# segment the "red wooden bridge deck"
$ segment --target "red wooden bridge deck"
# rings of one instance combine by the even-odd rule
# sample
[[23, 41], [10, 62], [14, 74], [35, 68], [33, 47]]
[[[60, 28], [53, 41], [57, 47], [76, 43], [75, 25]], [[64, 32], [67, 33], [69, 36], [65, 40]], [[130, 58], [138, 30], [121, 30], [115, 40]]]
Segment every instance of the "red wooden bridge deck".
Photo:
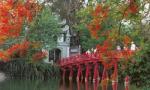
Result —
[[66, 58], [64, 58], [60, 60], [59, 65], [62, 67], [68, 67], [73, 65], [77, 65], [81, 64], [90, 63], [100, 62], [99, 58], [98, 57], [94, 55], [82, 54], [80, 55], [73, 56]]
[[[87, 53], [85, 53], [73, 56], [72, 56], [66, 58], [62, 58], [61, 61], [60, 59], [58, 63], [61, 68], [68, 67], [75, 65], [84, 64], [91, 63], [102, 62], [103, 61], [101, 57], [100, 58], [99, 53], [95, 52], [94, 54], [94, 52], [89, 54]], [[116, 52], [114, 56], [112, 57], [112, 55], [110, 55], [111, 57], [107, 57], [107, 59], [117, 59], [117, 60], [121, 58], [121, 55], [120, 54], [124, 53], [122, 52], [119, 53], [117, 50], [112, 52]]]

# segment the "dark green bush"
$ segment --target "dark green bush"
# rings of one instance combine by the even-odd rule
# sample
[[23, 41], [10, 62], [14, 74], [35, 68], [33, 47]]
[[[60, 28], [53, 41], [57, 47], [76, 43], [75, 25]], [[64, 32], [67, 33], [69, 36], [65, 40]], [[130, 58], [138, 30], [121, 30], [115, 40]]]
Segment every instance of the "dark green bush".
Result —
[[125, 70], [124, 71], [120, 69], [119, 72], [121, 78], [119, 79], [123, 79], [126, 75], [129, 75], [131, 78], [130, 77], [131, 81], [130, 79], [131, 84], [133, 84], [139, 87], [150, 87], [150, 60], [149, 62], [150, 57], [150, 53], [148, 50], [143, 56], [142, 54], [141, 61], [137, 61], [134, 63], [128, 63]]
[[2, 62], [1, 63], [0, 67], [1, 71], [2, 71], [7, 74], [10, 78], [19, 78], [34, 79], [40, 79], [44, 80], [52, 78], [58, 78], [59, 76], [59, 67], [52, 65], [42, 62], [34, 63], [30, 63], [29, 61], [25, 60], [14, 60], [6, 63]]

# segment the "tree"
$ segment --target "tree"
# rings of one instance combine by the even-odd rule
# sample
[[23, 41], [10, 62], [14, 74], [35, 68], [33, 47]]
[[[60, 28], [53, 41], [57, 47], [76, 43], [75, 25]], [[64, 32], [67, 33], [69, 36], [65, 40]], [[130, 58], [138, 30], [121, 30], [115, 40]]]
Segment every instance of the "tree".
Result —
[[[54, 37], [57, 37], [59, 29], [57, 22], [57, 20], [55, 20], [48, 8], [42, 7], [45, 6], [36, 1], [30, 0], [25, 1], [17, 0], [16, 1], [10, 0], [3, 0], [1, 1], [0, 2], [0, 42], [1, 46], [0, 57], [2, 60], [7, 61], [11, 59], [9, 58], [14, 58], [14, 54], [17, 54], [17, 56], [24, 55], [27, 53], [27, 50], [31, 50], [31, 46], [32, 47], [37, 45], [37, 43], [42, 46], [38, 47], [38, 50], [41, 50], [43, 48], [51, 48], [55, 46], [56, 40]], [[44, 54], [40, 54], [46, 56], [45, 53]], [[35, 43], [36, 45], [33, 44]]]
[[53, 16], [51, 11], [47, 6], [43, 6], [43, 8], [37, 16], [29, 26], [29, 32], [28, 30], [27, 41], [28, 39], [31, 43], [31, 47], [29, 53], [30, 51], [29, 56], [31, 57], [32, 55], [32, 59], [36, 61], [38, 61], [45, 57], [47, 53], [42, 53], [42, 51], [40, 50], [44, 49], [48, 51], [56, 47], [57, 41], [57, 37], [59, 36], [60, 32], [60, 27], [58, 23], [58, 20], [59, 18], [55, 16]]
[[29, 33], [27, 37], [27, 38], [29, 41], [35, 43], [33, 42], [41, 43], [41, 48], [45, 49], [50, 50], [55, 47], [57, 42], [57, 38], [60, 32], [60, 27], [58, 23], [58, 18], [52, 15], [52, 14], [51, 10], [47, 7], [46, 6], [44, 7], [43, 8], [34, 20], [29, 26], [30, 29], [28, 33]]
[[[99, 42], [98, 48], [99, 51], [105, 53], [101, 55], [101, 60], [106, 57], [110, 57], [114, 55], [116, 55], [110, 50], [115, 50], [117, 45], [121, 46], [122, 50], [125, 47], [129, 48], [131, 42], [134, 41], [139, 49], [140, 49], [140, 52], [137, 52], [133, 59], [130, 61], [135, 64], [132, 64], [133, 68], [129, 65], [130, 71], [128, 71], [129, 69], [123, 70], [130, 75], [131, 75], [133, 82], [135, 83], [138, 81], [133, 77], [137, 77], [139, 79], [138, 83], [141, 83], [140, 80], [144, 81], [147, 79], [139, 78], [137, 75], [138, 69], [134, 72], [129, 72], [133, 70], [130, 69], [136, 69], [135, 66], [140, 67], [139, 63], [142, 61], [143, 62], [144, 57], [148, 51], [149, 54], [148, 48], [149, 48], [148, 40], [144, 40], [147, 38], [144, 38], [142, 32], [148, 27], [141, 27], [144, 25], [149, 25], [147, 24], [143, 24], [142, 21], [144, 19], [145, 15], [147, 16], [149, 12], [150, 7], [146, 8], [145, 7], [145, 5], [149, 3], [147, 0], [140, 1], [134, 0], [129, 0], [120, 1], [112, 0], [110, 1], [106, 1], [102, 3], [102, 2], [95, 5], [92, 4], [92, 1], [86, 8], [82, 8], [79, 12], [78, 17], [80, 21], [80, 22], [77, 26], [77, 28], [80, 32], [81, 39], [81, 43], [86, 52], [87, 49], [94, 48]], [[111, 66], [109, 63], [103, 64], [109, 67]], [[147, 65], [143, 67], [147, 67], [146, 70], [150, 68], [148, 65]], [[125, 65], [128, 66], [126, 62], [124, 62]], [[148, 72], [142, 71], [146, 74]], [[144, 77], [143, 75], [141, 73], [141, 77]], [[146, 12], [145, 13], [145, 9], [148, 9]], [[148, 85], [147, 81], [145, 86]], [[124, 58], [128, 60], [130, 58]], [[123, 64], [123, 62], [121, 65], [125, 66]], [[145, 78], [149, 78], [147, 77], [145, 77]]]
[[[140, 38], [142, 38], [142, 35], [139, 33], [143, 32], [144, 27], [141, 27], [142, 21], [144, 16], [143, 13], [139, 13], [142, 12], [144, 12], [145, 8], [144, 8], [146, 3], [149, 1], [145, 0], [142, 2], [138, 1], [134, 2], [134, 0], [130, 0], [130, 2], [124, 1], [117, 1], [113, 0], [115, 1], [106, 1], [102, 3], [102, 7], [103, 6], [109, 9], [108, 12], [108, 18], [104, 20], [102, 20], [101, 25], [101, 31], [104, 31], [105, 34], [105, 31], [113, 30], [113, 32], [112, 34], [117, 41], [118, 43], [118, 40], [123, 41], [127, 34], [130, 38], [132, 38], [135, 43], [137, 43], [138, 46], [140, 46], [139, 44], [143, 43], [142, 42], [138, 42], [144, 40]], [[90, 0], [92, 1], [88, 3], [90, 4], [85, 8], [81, 8], [77, 15], [80, 21], [80, 23], [75, 27], [81, 32], [81, 44], [83, 42], [84, 45], [81, 46], [85, 46], [84, 40], [82, 40], [82, 39], [86, 39], [90, 41], [89, 33], [87, 25], [92, 19], [93, 12], [93, 8], [97, 7], [91, 3], [95, 0]], [[88, 37], [82, 35], [82, 34], [86, 34], [84, 33], [85, 31], [87, 35], [88, 33]], [[103, 37], [101, 37], [97, 39], [103, 39]], [[145, 12], [145, 13], [149, 13], [147, 12], [149, 11]], [[139, 37], [136, 36], [139, 35]], [[93, 48], [95, 46], [94, 44]], [[106, 14], [105, 12], [104, 14]], [[148, 14], [144, 14], [146, 15]], [[89, 42], [88, 44], [90, 44]], [[83, 38], [82, 37], [83, 36]]]
[[51, 8], [53, 12], [54, 12], [60, 15], [61, 19], [64, 19], [64, 17], [67, 21], [67, 23], [72, 29], [73, 27], [77, 22], [78, 24], [78, 20], [75, 15], [76, 15], [76, 11], [77, 11], [84, 6], [82, 6], [83, 1], [81, 0], [43, 0], [43, 4], [44, 3], [50, 7], [48, 8]]
[[[0, 42], [1, 46], [5, 43], [11, 39], [17, 39], [19, 37], [22, 30], [22, 25], [23, 27], [24, 22], [29, 23], [33, 20], [32, 19], [35, 15], [38, 10], [39, 9], [37, 9], [33, 6], [34, 7], [29, 7], [32, 5], [37, 4], [37, 3], [30, 1], [30, 2], [28, 1], [24, 2], [20, 1], [16, 0], [18, 1], [8, 0], [3, 0], [1, 1], [0, 2]], [[21, 44], [16, 44], [15, 46], [9, 47], [14, 49], [9, 50], [9, 48], [6, 50], [1, 51], [0, 53], [0, 57], [4, 60], [8, 60], [10, 55], [9, 54], [13, 51], [11, 50], [16, 51], [17, 47], [20, 47]], [[15, 43], [10, 43], [7, 45], [11, 45]]]

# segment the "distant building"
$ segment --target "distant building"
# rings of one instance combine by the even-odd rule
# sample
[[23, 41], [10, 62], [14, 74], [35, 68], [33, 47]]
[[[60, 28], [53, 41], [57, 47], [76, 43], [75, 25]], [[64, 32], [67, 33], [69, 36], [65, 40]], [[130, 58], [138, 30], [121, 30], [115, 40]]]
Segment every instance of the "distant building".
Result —
[[81, 48], [79, 42], [79, 36], [77, 32], [75, 32], [68, 27], [70, 26], [66, 24], [66, 19], [63, 19], [65, 20], [61, 20], [63, 21], [59, 23], [61, 26], [61, 30], [62, 30], [59, 37], [57, 39], [57, 47], [50, 51], [49, 50], [49, 55], [48, 59], [44, 60], [48, 63], [51, 63], [56, 62], [62, 58], [68, 57], [73, 55], [80, 54]]

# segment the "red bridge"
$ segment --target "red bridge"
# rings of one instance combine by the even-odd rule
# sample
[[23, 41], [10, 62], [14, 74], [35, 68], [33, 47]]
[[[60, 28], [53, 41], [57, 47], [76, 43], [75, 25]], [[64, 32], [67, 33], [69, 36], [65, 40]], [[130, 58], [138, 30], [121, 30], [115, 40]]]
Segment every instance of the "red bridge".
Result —
[[[132, 51], [131, 50], [127, 50], [119, 51], [115, 50], [115, 51], [108, 52], [108, 53], [107, 57], [102, 57], [100, 53], [100, 52], [86, 53], [74, 56], [73, 56], [59, 60], [59, 66], [61, 67], [63, 79], [64, 80], [66, 75], [66, 71], [70, 70], [69, 71], [69, 80], [73, 80], [72, 79], [74, 73], [74, 69], [78, 70], [77, 71], [76, 80], [79, 81], [80, 81], [82, 76], [83, 76], [83, 67], [85, 67], [85, 82], [87, 82], [88, 81], [90, 76], [93, 76], [93, 82], [96, 83], [94, 82], [98, 82], [100, 81], [99, 70], [99, 65], [103, 65], [104, 69], [103, 67], [102, 79], [101, 77], [101, 83], [105, 82], [107, 82], [107, 83], [105, 83], [103, 89], [101, 90], [106, 90], [107, 86], [108, 82], [108, 73], [107, 70], [111, 68], [114, 68], [114, 73], [113, 71], [112, 78], [113, 90], [117, 90], [118, 74], [118, 66], [117, 64], [120, 59], [131, 55], [132, 53]], [[91, 70], [94, 65], [93, 72], [95, 74], [91, 75]], [[126, 83], [128, 83], [128, 77], [126, 77], [125, 82]]]

